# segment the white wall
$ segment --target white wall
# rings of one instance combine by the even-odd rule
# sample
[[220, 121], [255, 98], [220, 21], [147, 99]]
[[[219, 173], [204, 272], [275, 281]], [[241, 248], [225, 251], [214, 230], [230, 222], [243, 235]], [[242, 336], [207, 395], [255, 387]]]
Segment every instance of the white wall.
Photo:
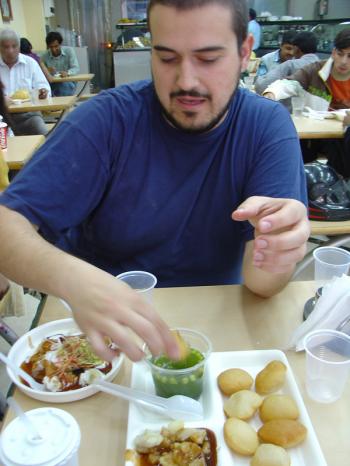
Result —
[[[315, 15], [315, 10], [316, 0], [290, 0], [290, 14], [293, 16], [303, 16], [304, 19], [318, 19], [319, 17]], [[340, 18], [350, 18], [350, 0], [329, 0], [328, 9], [328, 15], [324, 16], [325, 19]]]

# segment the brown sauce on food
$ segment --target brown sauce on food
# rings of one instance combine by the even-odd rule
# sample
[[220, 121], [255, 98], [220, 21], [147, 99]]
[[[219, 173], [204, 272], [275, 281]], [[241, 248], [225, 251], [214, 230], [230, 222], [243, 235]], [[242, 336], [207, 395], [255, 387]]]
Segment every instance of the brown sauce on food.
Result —
[[[86, 339], [85, 335], [71, 336], [59, 336], [49, 337], [42, 342], [35, 353], [28, 360], [23, 362], [20, 367], [35, 379], [38, 383], [42, 383], [45, 376], [53, 377], [57, 376], [61, 384], [60, 392], [75, 390], [79, 389], [83, 387], [79, 382], [79, 378], [81, 373], [90, 368], [99, 366], [102, 361], [93, 363], [87, 361], [83, 363], [75, 356], [74, 350], [79, 354], [79, 338], [84, 343]], [[65, 355], [66, 362], [57, 364], [45, 359], [45, 354], [53, 350], [57, 345], [57, 341], [63, 343], [66, 341], [74, 341], [72, 352], [68, 349]], [[106, 374], [112, 369], [112, 363], [104, 361], [105, 367], [99, 369], [100, 372]], [[30, 385], [21, 378], [21, 382], [27, 386]]]
[[[217, 466], [217, 445], [215, 433], [211, 430], [206, 428], [197, 428], [206, 431], [206, 435], [205, 439], [209, 444], [209, 449], [206, 448], [202, 449], [200, 453], [197, 457], [198, 458], [204, 458], [204, 466]], [[134, 459], [135, 466], [161, 466], [161, 462], [149, 462], [149, 454], [141, 454], [139, 453], [136, 460]], [[168, 453], [172, 448], [162, 448], [160, 447], [156, 449], [156, 454], [161, 454]], [[187, 466], [187, 464], [175, 463], [180, 465], [178, 466]], [[193, 457], [192, 461], [197, 459]]]

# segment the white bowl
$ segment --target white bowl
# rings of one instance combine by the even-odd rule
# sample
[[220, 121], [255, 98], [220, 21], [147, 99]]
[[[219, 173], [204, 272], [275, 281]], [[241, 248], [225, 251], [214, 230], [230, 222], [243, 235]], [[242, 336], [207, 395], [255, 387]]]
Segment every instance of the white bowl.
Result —
[[[11, 348], [8, 355], [9, 359], [19, 366], [22, 364], [27, 357], [34, 353], [37, 348], [44, 338], [61, 333], [65, 335], [75, 334], [81, 331], [72, 318], [68, 318], [47, 323], [37, 327], [28, 332], [18, 339]], [[14, 374], [10, 368], [7, 368], [8, 375], [18, 388], [27, 395], [35, 399], [52, 403], [62, 403], [76, 401], [90, 396], [98, 392], [98, 388], [92, 386], [88, 386], [74, 390], [62, 392], [52, 392], [35, 390], [22, 383], [18, 377]], [[124, 357], [122, 353], [121, 355], [114, 359], [112, 363], [112, 369], [105, 376], [105, 380], [112, 380], [120, 370]]]

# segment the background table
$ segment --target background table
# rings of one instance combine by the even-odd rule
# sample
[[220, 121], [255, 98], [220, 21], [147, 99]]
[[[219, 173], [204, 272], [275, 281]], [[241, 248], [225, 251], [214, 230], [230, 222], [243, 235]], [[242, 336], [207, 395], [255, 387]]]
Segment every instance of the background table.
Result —
[[7, 163], [10, 169], [18, 170], [23, 167], [24, 163], [30, 159], [35, 152], [45, 140], [45, 137], [42, 135], [30, 135], [28, 136], [14, 136], [7, 139], [8, 145], [7, 149], [3, 151], [5, 160]]
[[73, 75], [65, 77], [54, 77], [53, 75], [49, 82], [55, 83], [68, 82], [80, 82], [85, 81], [84, 85], [83, 86], [77, 94], [77, 98], [78, 97], [82, 94], [86, 87], [88, 82], [96, 76], [92, 73], [89, 73], [85, 74], [81, 74]]
[[46, 111], [63, 111], [68, 109], [73, 106], [78, 96], [64, 96], [62, 97], [50, 97], [46, 99], [36, 99], [33, 103], [32, 101], [24, 102], [18, 105], [11, 104], [8, 108], [9, 113], [21, 113], [25, 112]]
[[338, 120], [334, 119], [330, 119], [318, 120], [305, 117], [297, 117], [291, 116], [300, 139], [312, 139], [335, 138], [344, 138], [344, 131], [342, 122]]
[[[208, 335], [212, 342], [214, 351], [223, 351], [284, 348], [294, 328], [302, 322], [302, 312], [305, 301], [314, 293], [314, 282], [293, 282], [288, 285], [284, 291], [269, 299], [259, 298], [240, 286], [195, 287], [160, 289], [156, 289], [154, 299], [156, 308], [170, 326], [192, 327]], [[127, 402], [103, 393], [99, 393], [87, 399], [57, 406], [70, 412], [79, 422], [82, 432], [82, 443], [80, 453], [80, 464], [86, 466], [125, 466], [124, 457], [128, 406]], [[350, 384], [346, 386], [346, 391], [341, 400], [329, 405], [319, 404], [310, 400], [305, 393], [304, 382], [304, 354], [291, 351], [286, 353], [308, 410], [317, 435], [329, 466], [344, 466], [349, 463], [350, 451], [349, 432], [350, 420]], [[44, 322], [70, 316], [58, 299], [48, 298], [40, 322]], [[26, 410], [44, 406], [41, 402], [31, 399], [16, 390], [15, 397]], [[127, 362], [115, 379], [116, 383], [129, 384], [131, 364]], [[6, 423], [13, 417], [10, 412], [6, 418]]]

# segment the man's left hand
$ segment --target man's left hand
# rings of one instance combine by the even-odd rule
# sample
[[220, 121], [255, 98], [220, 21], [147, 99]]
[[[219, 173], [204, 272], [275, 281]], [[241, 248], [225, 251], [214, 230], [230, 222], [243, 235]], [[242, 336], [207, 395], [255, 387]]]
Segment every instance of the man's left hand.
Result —
[[253, 266], [272, 273], [291, 273], [294, 269], [295, 264], [303, 258], [306, 252], [306, 243], [310, 233], [310, 229], [306, 207], [300, 202], [293, 199], [273, 198], [267, 197], [253, 196], [244, 201], [232, 214], [233, 220], [240, 221], [248, 220], [255, 227], [255, 235], [253, 257]]
[[48, 95], [48, 93], [47, 89], [43, 88], [42, 88], [38, 90], [40, 91], [39, 92], [38, 95], [39, 99], [46, 99]]
[[60, 73], [61, 77], [67, 77], [68, 76], [68, 72], [66, 71], [61, 71]]

